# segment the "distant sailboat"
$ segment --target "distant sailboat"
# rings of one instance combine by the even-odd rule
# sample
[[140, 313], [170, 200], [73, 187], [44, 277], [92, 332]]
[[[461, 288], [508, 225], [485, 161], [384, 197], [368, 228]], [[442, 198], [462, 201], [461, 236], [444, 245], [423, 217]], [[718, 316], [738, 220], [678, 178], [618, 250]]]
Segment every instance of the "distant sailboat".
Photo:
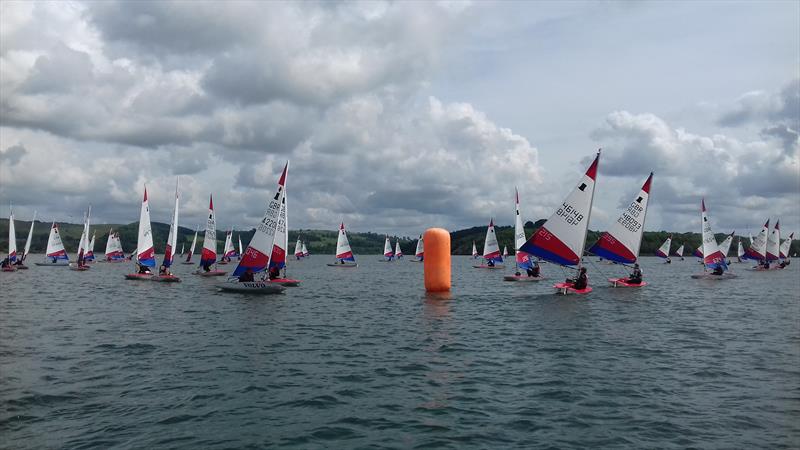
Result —
[[95, 261], [95, 257], [93, 252], [95, 244], [96, 232], [92, 234], [92, 237], [88, 244], [86, 253], [84, 257], [85, 262], [93, 262]]
[[201, 256], [200, 268], [193, 273], [203, 276], [222, 276], [227, 273], [216, 268], [217, 248], [216, 241], [216, 224], [213, 203], [213, 197], [210, 195], [209, 208], [209, 214], [207, 220]]
[[502, 256], [505, 258], [507, 258], [509, 256], [509, 252], [508, 251], [507, 246], [504, 245], [503, 250]]
[[[515, 236], [514, 240], [515, 262], [517, 269], [514, 275], [510, 275], [504, 276], [504, 281], [518, 281], [533, 282], [543, 280], [545, 277], [540, 276], [538, 264], [531, 259], [530, 255], [519, 249], [524, 245], [527, 240], [521, 215], [519, 196], [518, 190], [515, 188]], [[522, 275], [519, 270], [525, 270], [526, 274]]]
[[240, 261], [243, 253], [243, 248], [241, 238], [241, 232], [238, 236], [237, 234], [238, 244], [238, 253], [236, 256]]
[[[703, 241], [702, 245], [704, 258], [703, 259], [705, 272], [701, 274], [694, 274], [691, 278], [714, 279], [736, 278], [736, 274], [727, 273], [728, 267], [723, 254], [722, 254], [716, 241], [709, 221], [704, 199], [701, 202], [701, 215], [702, 237]], [[712, 272], [707, 271], [712, 268]]]
[[735, 234], [735, 229], [732, 233], [727, 236], [719, 246], [720, 251], [725, 259], [726, 264], [731, 264], [728, 258], [728, 254], [733, 241], [733, 238]]
[[17, 269], [14, 266], [17, 260], [17, 253], [16, 236], [14, 223], [13, 210], [9, 213], [9, 225], [8, 244], [9, 248], [7, 260], [4, 263], [2, 270], [4, 272], [13, 272]]
[[737, 263], [741, 263], [744, 257], [745, 253], [745, 251], [741, 241], [741, 236], [737, 241]]
[[385, 243], [384, 248], [383, 255], [385, 259], [381, 261], [389, 262], [393, 261], [394, 257], [394, 252], [393, 252], [389, 237], [388, 238], [388, 234], [385, 238]]
[[167, 282], [181, 282], [179, 277], [171, 273], [170, 268], [173, 264], [176, 258], [175, 251], [177, 247], [178, 224], [179, 218], [179, 196], [178, 183], [176, 179], [175, 199], [173, 212], [162, 264], [158, 275], [152, 277], [152, 281]]
[[195, 251], [197, 240], [198, 235], [199, 227], [196, 227], [196, 229], [190, 248], [185, 260], [182, 264], [194, 264], [191, 260], [192, 257]]
[[684, 244], [681, 244], [676, 251], [672, 253], [672, 256], [675, 256], [680, 258], [680, 260], [684, 260], [683, 254], [684, 250]]
[[17, 262], [15, 266], [18, 269], [28, 269], [24, 262], [28, 255], [31, 247], [34, 225], [36, 218], [36, 212], [34, 212], [33, 216], [27, 237], [23, 253]]
[[155, 256], [151, 225], [148, 197], [146, 188], [145, 186], [143, 200], [141, 206], [137, 237], [136, 262], [137, 272], [125, 275], [125, 278], [131, 280], [148, 280], [153, 276], [152, 269], [155, 265]]
[[[288, 227], [288, 217], [287, 192], [285, 186], [285, 177], [283, 186], [284, 190], [278, 221], [274, 237], [274, 242], [272, 254], [269, 264], [270, 281], [287, 287], [300, 285], [300, 280], [292, 279], [287, 276]], [[288, 165], [283, 173], [288, 176]], [[283, 270], [283, 276], [279, 275], [281, 270]]]
[[105, 251], [106, 262], [121, 262], [125, 260], [125, 258], [118, 235], [118, 233], [116, 233], [110, 228]]
[[235, 250], [233, 246], [232, 237], [232, 230], [228, 230], [226, 233], [225, 241], [224, 243], [222, 257], [218, 264], [224, 265], [230, 263], [231, 259], [235, 254]]
[[655, 255], [665, 260], [665, 264], [670, 262], [669, 254], [672, 240], [671, 234], [660, 247], [656, 250]]
[[89, 206], [84, 216], [84, 227], [79, 242], [77, 254], [77, 263], [69, 265], [71, 270], [80, 271], [85, 271], [89, 269], [89, 265], [86, 265], [85, 256], [88, 248], [89, 238], [91, 206]]
[[768, 219], [755, 239], [751, 238], [751, 244], [745, 253], [744, 258], [758, 261], [760, 264], [766, 260], [767, 246], [767, 235], [769, 231], [769, 224], [770, 220]]
[[336, 263], [328, 263], [327, 266], [344, 267], [356, 267], [357, 265], [356, 261], [349, 244], [346, 234], [344, 223], [342, 222], [340, 226], [337, 242], [336, 254], [335, 257], [337, 261]]
[[409, 261], [414, 262], [423, 262], [424, 260], [424, 246], [423, 237], [421, 234], [418, 239], [415, 251], [415, 259], [412, 259]]
[[299, 260], [304, 256], [302, 249], [302, 243], [300, 238], [298, 235], [298, 238], [295, 244], [294, 255], [298, 261]]
[[69, 258], [62, 241], [57, 223], [53, 222], [49, 234], [45, 258], [43, 262], [39, 263], [40, 262], [34, 263], [38, 266], [68, 266], [69, 262]]
[[771, 231], [767, 240], [766, 253], [766, 261], [771, 262], [779, 260], [780, 250], [780, 229], [779, 220], [776, 220], [775, 225], [772, 231]]
[[[217, 284], [218, 289], [225, 292], [233, 292], [259, 294], [276, 294], [284, 291], [285, 287], [277, 283], [271, 283], [266, 280], [267, 276], [266, 272], [275, 253], [276, 233], [284, 204], [285, 186], [289, 164], [288, 160], [279, 179], [276, 192], [270, 200], [265, 213], [254, 233], [236, 268], [226, 282]], [[262, 273], [260, 281], [255, 279], [255, 274]], [[284, 218], [284, 228], [286, 223]]]
[[779, 253], [780, 251], [779, 257], [784, 260], [789, 258], [789, 254], [793, 238], [794, 233], [792, 233], [781, 243]]
[[400, 247], [399, 240], [400, 239], [398, 239], [395, 244], [395, 258], [399, 260], [400, 259], [404, 256]]
[[479, 256], [479, 254], [476, 247], [475, 241], [473, 241], [472, 244], [472, 250], [471, 254], [474, 259], [477, 259]]
[[[577, 266], [578, 273], [581, 274], [581, 257], [584, 253], [585, 243], [591, 212], [600, 153], [599, 153], [574, 189], [551, 216], [521, 248], [524, 252], [563, 266]], [[578, 288], [571, 282], [558, 283], [553, 286], [557, 293], [563, 294], [574, 293], [584, 294], [592, 291], [587, 279], [587, 284], [585, 288]]]
[[503, 258], [500, 252], [498, 241], [497, 241], [493, 219], [490, 219], [490, 223], [487, 229], [484, 245], [483, 257], [485, 261], [485, 264], [473, 265], [474, 268], [495, 269], [503, 268]]
[[310, 255], [306, 245], [306, 242], [303, 242], [302, 247], [303, 257], [309, 257]]
[[[637, 264], [644, 229], [653, 174], [652, 171], [638, 194], [616, 222], [611, 226], [610, 230], [602, 234], [598, 241], [589, 251], [610, 261], [620, 264]], [[608, 281], [615, 287], [642, 287], [648, 284], [643, 281], [636, 282], [627, 277], [621, 278], [609, 278]], [[670, 251], [668, 247], [666, 254]]]

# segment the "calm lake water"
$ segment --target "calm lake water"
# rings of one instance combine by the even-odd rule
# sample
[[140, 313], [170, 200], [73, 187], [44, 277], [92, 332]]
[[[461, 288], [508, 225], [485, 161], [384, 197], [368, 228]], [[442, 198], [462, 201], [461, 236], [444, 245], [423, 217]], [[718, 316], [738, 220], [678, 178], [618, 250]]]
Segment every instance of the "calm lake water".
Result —
[[743, 263], [732, 265], [739, 279], [716, 282], [690, 279], [690, 274], [701, 269], [694, 258], [668, 265], [644, 257], [645, 289], [607, 289], [601, 280], [620, 273], [616, 267], [594, 262], [587, 267], [594, 292], [587, 296], [553, 296], [550, 282], [565, 278], [561, 269], [545, 264], [542, 272], [553, 279], [538, 284], [501, 282], [505, 272], [471, 269], [472, 258], [454, 257], [452, 298], [426, 296], [422, 288], [422, 265], [403, 261], [383, 264], [376, 256], [360, 256], [356, 270], [326, 267], [332, 257], [319, 255], [290, 265], [289, 274], [304, 281], [281, 296], [257, 297], [217, 293], [213, 280], [189, 275], [194, 266], [177, 265], [183, 284], [124, 281], [131, 264], [96, 263], [88, 273], [34, 265], [28, 272], [0, 273], [0, 447], [9, 449], [72, 448], [542, 448], [799, 448], [800, 436], [800, 259], [784, 271], [747, 272]]

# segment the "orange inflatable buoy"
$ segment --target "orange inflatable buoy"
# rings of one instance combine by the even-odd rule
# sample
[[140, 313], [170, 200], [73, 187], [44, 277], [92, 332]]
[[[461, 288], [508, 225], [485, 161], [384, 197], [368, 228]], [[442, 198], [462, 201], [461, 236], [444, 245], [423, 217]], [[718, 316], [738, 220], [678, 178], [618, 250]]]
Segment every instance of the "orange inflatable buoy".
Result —
[[424, 282], [426, 291], [431, 292], [446, 292], [451, 290], [451, 267], [450, 236], [448, 231], [440, 228], [431, 228], [424, 232]]

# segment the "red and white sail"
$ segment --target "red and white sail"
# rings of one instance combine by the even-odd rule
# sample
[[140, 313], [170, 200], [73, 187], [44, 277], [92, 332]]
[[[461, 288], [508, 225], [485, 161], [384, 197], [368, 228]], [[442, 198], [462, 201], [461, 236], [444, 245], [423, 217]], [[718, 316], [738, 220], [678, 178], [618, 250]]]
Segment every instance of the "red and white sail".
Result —
[[308, 257], [310, 254], [308, 250], [305, 242], [303, 242], [302, 247], [303, 256], [306, 257]]
[[399, 242], [399, 238], [396, 242], [395, 247], [395, 257], [398, 259], [402, 258], [403, 256], [402, 250], [401, 250]]
[[336, 259], [344, 261], [349, 261], [356, 262], [350, 246], [346, 233], [343, 221], [340, 226], [337, 242], [336, 255]]
[[124, 259], [124, 255], [119, 238], [117, 233], [116, 233], [110, 228], [105, 251], [105, 256], [107, 261], [119, 260]]
[[241, 233], [237, 236], [238, 242], [238, 254], [237, 256], [240, 260], [243, 253], [243, 248], [241, 238]]
[[419, 261], [423, 261], [424, 259], [424, 246], [423, 237], [421, 234], [420, 236], [417, 243], [415, 251], [415, 256]]
[[[589, 251], [594, 254], [614, 262], [626, 264], [634, 264], [638, 258], [646, 216], [653, 173], [651, 172], [638, 194], [608, 231], [603, 233], [597, 242]], [[671, 244], [671, 237], [664, 243], [668, 246], [661, 256], [660, 249], [656, 254], [665, 258], [669, 255], [669, 244]]]
[[95, 257], [93, 252], [95, 244], [96, 232], [96, 230], [92, 235], [92, 236], [88, 243], [86, 252], [83, 258], [87, 261], [94, 261]]
[[392, 260], [394, 256], [394, 252], [393, 252], [389, 237], [388, 238], [388, 234], [385, 238], [385, 243], [383, 252], [383, 256], [387, 258], [387, 260]]
[[790, 250], [793, 238], [794, 233], [791, 233], [786, 240], [783, 241], [780, 246], [779, 255], [781, 259], [784, 259], [788, 257]]
[[286, 261], [288, 242], [288, 230], [287, 225], [288, 214], [286, 200], [286, 195], [285, 184], [284, 186], [282, 201], [274, 237], [274, 243], [271, 257], [269, 263], [270, 268], [276, 267], [281, 269], [286, 267]]
[[32, 219], [29, 231], [24, 248], [23, 254], [21, 255], [21, 259], [23, 262], [28, 255], [30, 250], [30, 249], [34, 227], [34, 225], [36, 218], [36, 211], [35, 211]]
[[502, 263], [503, 261], [495, 231], [494, 223], [492, 218], [487, 228], [483, 250], [483, 258], [487, 261], [493, 261], [496, 263]]
[[727, 269], [724, 256], [720, 250], [713, 233], [708, 217], [706, 208], [704, 202], [704, 198], [701, 201], [701, 217], [702, 237], [703, 241], [702, 246], [704, 256], [703, 261], [707, 268], [715, 268], [720, 265], [724, 270]]
[[169, 267], [174, 263], [176, 246], [177, 246], [178, 225], [179, 215], [179, 198], [178, 183], [176, 180], [176, 186], [174, 207], [164, 256], [163, 264], [165, 267]]
[[751, 244], [745, 253], [745, 257], [748, 259], [759, 260], [763, 260], [766, 258], [767, 246], [767, 236], [769, 232], [769, 218], [763, 226], [760, 232], [755, 239], [751, 238]]
[[53, 222], [48, 239], [46, 253], [46, 257], [54, 262], [59, 260], [68, 261], [69, 259], [61, 238], [57, 223]]
[[479, 254], [476, 247], [475, 241], [473, 241], [472, 246], [472, 250], [471, 254], [473, 258], [478, 258]]
[[146, 187], [145, 185], [143, 200], [141, 206], [137, 240], [137, 244], [136, 257], [139, 264], [150, 267], [155, 267], [155, 256], [151, 225], [149, 205]]
[[17, 258], [17, 253], [16, 236], [14, 222], [13, 211], [11, 211], [9, 217], [9, 235], [8, 233], [9, 247], [8, 258], [10, 263], [16, 262]]
[[264, 272], [269, 266], [271, 258], [274, 254], [274, 250], [277, 228], [284, 202], [285, 187], [289, 163], [287, 162], [279, 179], [276, 192], [269, 202], [263, 217], [256, 228], [255, 232], [232, 275], [238, 277], [250, 270], [254, 273]]
[[767, 261], [775, 261], [779, 259], [780, 249], [780, 232], [779, 221], [776, 219], [775, 226], [772, 231], [771, 231], [767, 240], [766, 251], [766, 257]]
[[230, 260], [234, 257], [236, 252], [233, 244], [232, 237], [232, 229], [227, 231], [223, 251], [223, 259]]
[[663, 258], [668, 258], [672, 240], [671, 235], [670, 235], [655, 252], [656, 256]]
[[203, 266], [209, 266], [215, 263], [217, 255], [216, 248], [217, 248], [216, 241], [216, 224], [213, 203], [213, 196], [210, 196], [209, 207], [209, 212], [206, 225], [200, 265]]
[[745, 251], [741, 241], [741, 236], [737, 241], [737, 257], [740, 261], [743, 257], [744, 259]]
[[86, 213], [85, 212], [83, 230], [79, 242], [77, 256], [77, 261], [80, 266], [85, 262], [86, 251], [87, 252], [89, 244], [89, 229], [91, 206], [89, 206]]
[[675, 256], [679, 257], [683, 257], [684, 248], [684, 244], [681, 244], [678, 248], [673, 254]]
[[600, 153], [598, 152], [597, 156], [572, 192], [566, 198], [553, 214], [521, 248], [525, 252], [555, 263], [563, 265], [579, 265], [584, 249], [587, 230], [591, 212]]
[[295, 245], [294, 254], [297, 259], [299, 259], [303, 257], [302, 244], [301, 240], [298, 236], [298, 238]]

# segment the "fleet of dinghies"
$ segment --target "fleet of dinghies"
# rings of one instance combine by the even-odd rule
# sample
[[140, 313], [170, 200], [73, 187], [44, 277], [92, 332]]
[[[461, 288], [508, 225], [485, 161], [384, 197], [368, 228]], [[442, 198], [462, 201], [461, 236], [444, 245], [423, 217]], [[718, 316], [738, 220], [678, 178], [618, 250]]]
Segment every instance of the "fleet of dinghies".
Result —
[[[506, 281], [539, 281], [546, 278], [540, 274], [539, 262], [549, 262], [578, 274], [552, 286], [558, 294], [586, 294], [592, 291], [582, 262], [595, 191], [600, 155], [599, 151], [589, 167], [562, 203], [530, 238], [526, 237], [521, 214], [519, 192], [515, 189], [514, 263], [515, 274], [502, 277]], [[301, 281], [287, 277], [288, 217], [286, 186], [289, 165], [288, 161], [279, 178], [276, 191], [245, 250], [238, 235], [238, 250], [234, 245], [232, 228], [227, 231], [221, 260], [217, 261], [216, 226], [213, 197], [209, 196], [209, 209], [198, 270], [193, 273], [203, 276], [222, 276], [227, 273], [215, 267], [238, 257], [240, 262], [227, 280], [215, 286], [222, 292], [270, 294], [283, 292], [286, 286], [297, 286]], [[704, 198], [701, 202], [701, 226], [702, 244], [694, 253], [703, 263], [703, 272], [690, 275], [695, 279], [723, 280], [737, 277], [729, 269], [728, 254], [736, 238], [736, 262], [748, 259], [759, 262], [753, 270], [783, 269], [788, 263], [793, 234], [782, 240], [778, 220], [772, 229], [768, 219], [755, 238], [750, 235], [747, 249], [733, 231], [719, 243], [715, 240]], [[618, 219], [586, 252], [616, 265], [635, 269], [630, 276], [607, 278], [612, 287], [644, 287], [638, 262], [653, 177], [651, 172], [640, 190]], [[157, 274], [153, 270], [156, 266], [147, 190], [145, 186], [141, 205], [136, 248], [132, 256], [137, 271], [126, 275], [125, 279], [170, 282], [181, 280], [170, 271], [176, 260], [180, 199], [178, 184], [176, 180], [175, 198], [163, 260]], [[95, 233], [90, 236], [91, 204], [86, 210], [74, 264], [70, 262], [56, 222], [51, 225], [45, 257], [37, 266], [70, 266], [73, 270], [86, 271], [94, 257]], [[482, 257], [484, 262], [472, 267], [487, 269], [503, 268], [504, 258], [509, 256], [507, 245], [500, 251], [493, 218], [487, 227], [482, 256], [472, 241], [472, 258]], [[23, 252], [18, 255], [13, 210], [9, 216], [9, 243], [7, 263], [2, 271], [26, 269], [23, 263], [29, 253], [36, 214], [32, 220]], [[348, 240], [343, 220], [338, 231], [335, 261], [327, 266], [352, 268], [358, 266]], [[104, 256], [106, 262], [120, 262], [125, 260], [119, 233], [109, 229]], [[684, 243], [671, 253], [672, 238], [671, 234], [654, 254], [669, 263], [671, 255], [683, 259]], [[383, 262], [403, 258], [399, 238], [393, 248], [388, 234], [384, 241]], [[195, 232], [188, 252], [181, 251], [184, 264], [192, 264], [200, 227]], [[297, 261], [310, 255], [304, 242], [299, 235], [293, 250]], [[412, 262], [424, 262], [424, 240], [420, 234]]]

